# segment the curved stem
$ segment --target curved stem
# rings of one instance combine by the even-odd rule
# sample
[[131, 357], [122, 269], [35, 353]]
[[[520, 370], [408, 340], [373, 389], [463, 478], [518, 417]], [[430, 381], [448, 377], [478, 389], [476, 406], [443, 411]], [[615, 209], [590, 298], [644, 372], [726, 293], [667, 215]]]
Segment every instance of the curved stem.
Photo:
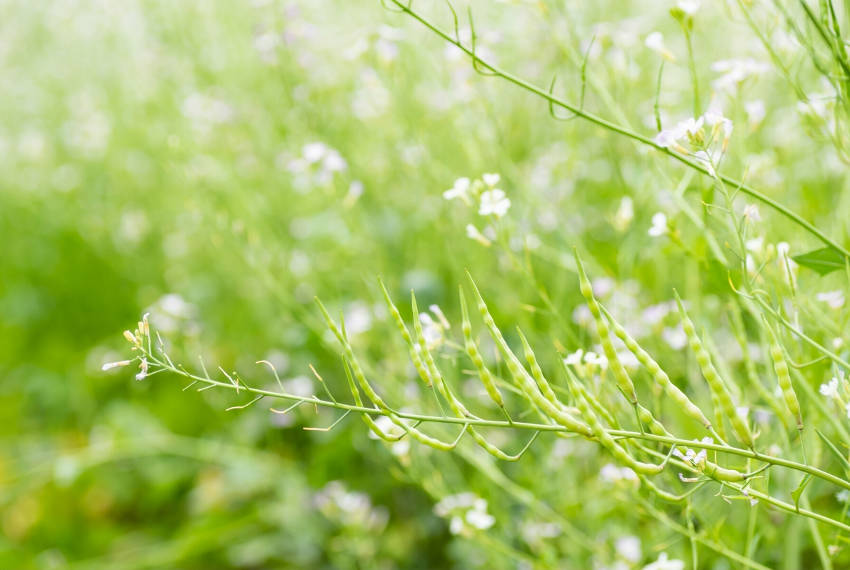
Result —
[[[712, 443], [708, 443], [627, 430], [607, 429], [606, 432], [613, 437], [641, 439], [667, 444], [715, 451], [752, 459], [809, 474], [840, 487], [850, 490], [850, 482], [818, 468], [791, 460], [759, 453], [752, 450]], [[224, 388], [235, 391], [244, 391], [257, 396], [261, 395], [274, 398], [371, 415], [385, 415], [380, 409], [322, 399], [315, 396], [305, 397], [216, 380], [208, 377], [195, 375], [169, 361], [162, 361], [152, 354], [144, 351], [145, 356], [151, 364], [198, 382], [204, 384], [204, 388]], [[427, 415], [393, 410], [394, 414], [400, 418], [426, 423], [458, 424], [475, 427], [512, 428], [549, 432], [574, 433], [559, 424], [543, 424], [527, 422], [483, 419], [479, 418], [463, 418]]]
[[717, 178], [778, 212], [804, 229], [823, 243], [833, 248], [847, 258], [850, 258], [850, 250], [846, 249], [822, 232], [812, 224], [785, 206], [756, 190], [743, 182], [719, 173], [713, 174], [704, 166], [685, 156], [660, 145], [650, 138], [625, 127], [618, 125], [555, 96], [545, 89], [532, 84], [480, 58], [478, 54], [444, 32], [420, 14], [398, 0], [390, 1], [399, 8], [399, 12], [405, 13], [446, 41], [452, 44], [472, 58], [477, 70], [485, 70], [488, 75], [501, 78], [519, 87], [544, 99], [552, 105], [560, 107], [589, 122], [650, 147], [703, 174]]

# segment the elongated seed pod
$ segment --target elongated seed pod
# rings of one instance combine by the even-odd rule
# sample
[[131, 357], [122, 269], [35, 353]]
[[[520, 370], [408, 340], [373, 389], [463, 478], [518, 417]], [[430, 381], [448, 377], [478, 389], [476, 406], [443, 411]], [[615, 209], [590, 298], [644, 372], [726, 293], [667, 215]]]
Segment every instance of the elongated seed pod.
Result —
[[[399, 436], [390, 436], [383, 431], [369, 414], [365, 413], [360, 416], [373, 433], [381, 439], [388, 442], [394, 442], [400, 440], [407, 432]], [[344, 369], [348, 384], [356, 405], [362, 407], [363, 404], [361, 396], [354, 382], [348, 362], [343, 358]]]
[[667, 374], [645, 349], [641, 347], [613, 317], [603, 306], [603, 311], [610, 322], [615, 335], [620, 338], [629, 350], [647, 370], [657, 384], [662, 387], [665, 391], [684, 413], [701, 424], [708, 429], [712, 427], [711, 423], [700, 409], [691, 401], [687, 395], [671, 382]]
[[416, 440], [426, 445], [442, 450], [451, 450], [455, 448], [461, 437], [466, 431], [468, 426], [464, 426], [457, 439], [453, 442], [446, 442], [427, 435], [413, 427], [405, 424], [394, 411], [377, 393], [368, 381], [346, 337], [330, 316], [323, 304], [317, 299], [315, 299], [325, 319], [327, 324], [342, 346], [353, 375], [366, 395], [393, 423], [407, 432]]
[[[736, 470], [721, 467], [714, 463], [706, 459], [703, 468], [705, 472], [718, 479], [729, 481], [739, 481], [745, 478], [744, 474]], [[676, 437], [666, 429], [661, 422], [654, 418], [647, 408], [639, 404], [638, 410], [641, 421], [648, 425], [652, 433], [660, 436], [673, 438]]]
[[[606, 421], [610, 425], [614, 427], [620, 426], [614, 417], [599, 400], [594, 395], [587, 391], [585, 391], [588, 403], [591, 405], [592, 409]], [[562, 365], [566, 370], [569, 366], [562, 361]], [[573, 371], [571, 370], [567, 370], [567, 374]]]
[[453, 395], [438, 368], [425, 339], [419, 317], [418, 308], [414, 294], [411, 290], [411, 304], [414, 317], [414, 330], [419, 348], [419, 351], [426, 366], [430, 377], [437, 387], [441, 394], [447, 401], [455, 413], [462, 417], [472, 417], [472, 415], [466, 407]]
[[711, 391], [711, 402], [714, 413], [715, 420], [714, 427], [717, 433], [724, 441], [728, 440], [726, 429], [723, 419], [724, 415], [722, 410], [722, 406], [716, 393], [717, 392]]
[[712, 392], [715, 396], [720, 409], [730, 422], [736, 435], [740, 441], [749, 447], [753, 449], [754, 443], [751, 431], [746, 422], [738, 415], [731, 396], [723, 380], [712, 363], [709, 355], [696, 331], [692, 321], [685, 310], [679, 295], [675, 293], [676, 299], [682, 322], [682, 326], [688, 339], [691, 350], [695, 353], [698, 365]]
[[776, 335], [763, 315], [765, 328], [767, 329], [770, 342], [770, 353], [773, 365], [784, 400], [789, 411], [796, 421], [798, 430], [802, 430], [804, 426], [799, 402], [795, 391], [792, 384], [789, 368], [782, 349]]
[[614, 377], [623, 393], [633, 406], [637, 404], [637, 396], [631, 379], [620, 361], [613, 343], [608, 324], [602, 316], [600, 307], [593, 294], [592, 287], [576, 249], [574, 247], [574, 254], [579, 274], [580, 290], [586, 301], [595, 323], [597, 332], [610, 368]]
[[589, 425], [594, 437], [618, 460], [631, 468], [638, 473], [649, 475], [654, 475], [659, 473], [665, 468], [666, 462], [657, 465], [640, 461], [633, 457], [609, 435], [592, 409], [588, 399], [589, 395], [573, 372], [567, 368], [568, 383], [569, 387], [583, 418]]
[[[409, 355], [418, 374], [427, 387], [432, 387], [432, 381], [420, 357], [413, 340], [401, 316], [399, 311], [391, 299], [383, 281], [378, 280], [386, 303], [397, 327], [408, 348]], [[413, 318], [418, 320], [418, 314], [414, 313]]]
[[505, 359], [506, 364], [513, 380], [526, 395], [553, 420], [571, 431], [588, 436], [592, 435], [591, 429], [566, 411], [552, 404], [539, 390], [534, 381], [510, 348], [489, 312], [486, 304], [470, 274], [467, 272], [476, 301], [485, 326]]
[[477, 345], [472, 336], [471, 327], [465, 296], [462, 286], [460, 286], [459, 291], [460, 303], [462, 315], [462, 327], [464, 338], [464, 346], [466, 352], [476, 369], [479, 377], [487, 392], [491, 399], [501, 408], [505, 408], [504, 400], [500, 392], [496, 386], [494, 377], [485, 364]]
[[752, 360], [739, 304], [734, 303], [730, 311], [733, 332], [741, 349], [745, 372], [750, 383], [754, 387], [761, 397], [771, 408], [783, 424], [786, 429], [790, 427], [792, 420], [786, 407], [780, 405], [759, 379], [755, 364]]

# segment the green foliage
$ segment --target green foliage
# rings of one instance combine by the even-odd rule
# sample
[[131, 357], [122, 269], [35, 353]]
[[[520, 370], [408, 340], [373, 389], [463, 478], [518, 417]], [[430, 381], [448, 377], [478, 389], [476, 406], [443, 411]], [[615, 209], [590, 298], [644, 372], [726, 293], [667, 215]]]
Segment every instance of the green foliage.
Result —
[[848, 278], [848, 124], [850, 73], [845, 37], [850, 14], [832, 2], [712, 3], [537, 2], [452, 4], [388, 1], [383, 4], [260, 0], [251, 3], [142, 1], [0, 5], [0, 180], [0, 413], [4, 419], [0, 451], [0, 568], [572, 568], [840, 568], [850, 564], [848, 542]]

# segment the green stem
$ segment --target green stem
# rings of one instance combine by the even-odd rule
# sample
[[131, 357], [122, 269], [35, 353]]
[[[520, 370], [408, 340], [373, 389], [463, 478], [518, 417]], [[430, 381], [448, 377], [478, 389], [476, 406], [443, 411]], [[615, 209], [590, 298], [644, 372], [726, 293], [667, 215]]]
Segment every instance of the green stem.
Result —
[[[458, 48], [472, 58], [477, 67], [486, 71], [546, 100], [551, 104], [562, 108], [585, 120], [603, 128], [646, 145], [705, 175], [712, 176], [708, 169], [684, 155], [675, 152], [656, 143], [653, 139], [616, 124], [556, 97], [544, 89], [534, 85], [482, 59], [471, 49], [466, 47], [430, 22], [421, 15], [398, 0], [390, 0], [400, 11], [407, 14], [440, 37]], [[822, 232], [809, 222], [788, 208], [744, 183], [717, 172], [717, 177], [724, 182], [775, 210], [801, 227], [825, 244], [833, 248], [844, 256], [850, 259], [850, 250], [846, 249]]]

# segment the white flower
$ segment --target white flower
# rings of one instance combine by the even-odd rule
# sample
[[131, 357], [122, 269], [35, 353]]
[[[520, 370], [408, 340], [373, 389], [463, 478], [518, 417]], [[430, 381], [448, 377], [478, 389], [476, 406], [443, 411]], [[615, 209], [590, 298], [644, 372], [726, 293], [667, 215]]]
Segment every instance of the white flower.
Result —
[[713, 165], [713, 162], [709, 154], [705, 150], [701, 150], [696, 152], [693, 156], [701, 166], [703, 166], [709, 175], [716, 178], [716, 172]]
[[683, 12], [688, 15], [692, 16], [699, 10], [700, 6], [700, 0], [682, 0], [677, 3], [677, 7]]
[[761, 221], [760, 213], [757, 205], [753, 204], [747, 204], [744, 209], [743, 215], [746, 220], [753, 222], [757, 222]]
[[642, 553], [640, 540], [637, 536], [627, 535], [618, 538], [615, 543], [615, 548], [619, 556], [631, 563], [636, 563], [641, 559]]
[[662, 552], [656, 561], [644, 566], [642, 570], [684, 570], [685, 564], [683, 561], [675, 559], [669, 559], [666, 552]]
[[608, 365], [608, 359], [604, 355], [600, 355], [592, 351], [588, 351], [584, 356], [584, 363], [592, 365], [598, 365], [601, 369], [606, 369]]
[[467, 224], [466, 228], [466, 233], [467, 237], [476, 241], [480, 243], [485, 246], [491, 246], [491, 241], [484, 236], [473, 224]]
[[486, 173], [482, 175], [483, 181], [488, 187], [493, 188], [499, 183], [500, 179], [500, 174], [496, 173]]
[[843, 503], [847, 502], [850, 497], [850, 491], [846, 490], [843, 490], [835, 494], [836, 499], [840, 502]]
[[761, 123], [766, 114], [766, 108], [764, 102], [761, 100], [753, 100], [755, 101], [748, 102], [744, 104], [744, 108], [747, 115], [750, 126], [754, 127]]
[[563, 360], [564, 364], [569, 365], [580, 365], [582, 361], [583, 353], [584, 353], [583, 349], [579, 349], [574, 352], [568, 355]]
[[121, 361], [104, 363], [101, 368], [102, 371], [106, 371], [110, 370], [114, 368], [121, 367], [129, 365], [133, 361], [129, 360], [125, 360]]
[[647, 47], [661, 55], [666, 59], [673, 60], [674, 58], [673, 54], [665, 48], [663, 36], [661, 33], [656, 31], [651, 33], [646, 37], [644, 42]]
[[687, 336], [680, 324], [674, 328], [666, 327], [662, 330], [662, 337], [669, 346], [675, 350], [681, 350], [686, 346], [688, 342]]
[[495, 522], [495, 518], [487, 512], [474, 509], [468, 511], [465, 518], [466, 522], [472, 526], [481, 530], [485, 530], [493, 526]]
[[683, 133], [690, 136], [695, 136], [701, 129], [705, 120], [702, 116], [698, 118], [689, 118], [682, 121], [678, 124], [676, 128]]
[[440, 323], [435, 322], [429, 313], [420, 313], [419, 318], [422, 328], [423, 337], [429, 350], [433, 349], [443, 342], [443, 328]]
[[734, 92], [739, 84], [749, 77], [767, 72], [771, 69], [770, 65], [750, 58], [743, 59], [721, 60], [714, 63], [711, 66], [712, 71], [718, 72], [723, 74], [719, 78], [712, 82], [712, 86], [718, 91]]
[[304, 160], [311, 164], [320, 161], [326, 154], [329, 149], [323, 142], [315, 142], [305, 145], [302, 150], [302, 153]]
[[843, 293], [839, 289], [834, 291], [824, 292], [816, 294], [816, 300], [827, 303], [828, 306], [833, 309], [838, 309], [842, 307], [845, 301]]
[[500, 218], [506, 214], [511, 204], [510, 200], [501, 189], [493, 189], [482, 193], [480, 200], [480, 205], [478, 213], [483, 216], [492, 215]]
[[458, 198], [466, 199], [471, 183], [469, 178], [465, 177], [462, 177], [455, 180], [453, 187], [443, 192], [443, 197], [447, 200]]
[[833, 377], [829, 382], [825, 384], [821, 384], [819, 391], [822, 395], [828, 398], [838, 398], [838, 386], [839, 382], [837, 377]]
[[660, 146], [666, 148], [676, 145], [681, 135], [679, 132], [674, 129], [666, 129], [661, 131], [655, 136], [654, 141]]
[[658, 212], [652, 216], [652, 225], [648, 231], [648, 235], [654, 237], [658, 237], [668, 233], [667, 216], [662, 212]]
[[609, 463], [602, 467], [600, 471], [600, 478], [604, 481], [610, 483], [616, 483], [622, 481], [628, 481], [632, 482], [638, 480], [636, 473], [631, 468], [625, 467], [620, 468], [613, 464]]

